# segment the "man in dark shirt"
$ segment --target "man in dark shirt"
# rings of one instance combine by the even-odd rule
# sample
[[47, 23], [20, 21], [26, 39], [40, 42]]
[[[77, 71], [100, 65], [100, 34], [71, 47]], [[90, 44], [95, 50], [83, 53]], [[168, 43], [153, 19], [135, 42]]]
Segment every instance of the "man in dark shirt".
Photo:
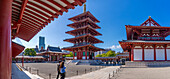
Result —
[[57, 70], [58, 74], [57, 72], [57, 78], [55, 79], [58, 79], [60, 74], [61, 74], [60, 71], [59, 66], [60, 68], [60, 63], [61, 61], [59, 59], [59, 64], [57, 66]]

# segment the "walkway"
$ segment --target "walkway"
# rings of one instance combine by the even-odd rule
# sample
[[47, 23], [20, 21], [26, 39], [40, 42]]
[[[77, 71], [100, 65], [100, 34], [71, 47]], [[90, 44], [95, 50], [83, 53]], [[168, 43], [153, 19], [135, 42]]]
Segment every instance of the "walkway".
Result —
[[113, 79], [170, 79], [170, 74], [169, 76], [170, 71], [170, 67], [140, 67], [142, 68], [138, 67], [134, 68], [136, 67], [133, 68], [127, 67], [124, 68], [122, 68], [120, 72], [116, 75], [115, 76], [115, 77], [110, 78]]
[[12, 79], [32, 79], [30, 77], [26, 75], [23, 71], [20, 71], [17, 67], [15, 63], [12, 63]]
[[109, 67], [108, 67], [95, 71], [85, 74], [71, 77], [65, 79], [108, 79], [109, 77], [109, 73], [112, 74], [114, 70], [115, 72], [117, 68], [118, 70], [119, 66], [111, 66]]

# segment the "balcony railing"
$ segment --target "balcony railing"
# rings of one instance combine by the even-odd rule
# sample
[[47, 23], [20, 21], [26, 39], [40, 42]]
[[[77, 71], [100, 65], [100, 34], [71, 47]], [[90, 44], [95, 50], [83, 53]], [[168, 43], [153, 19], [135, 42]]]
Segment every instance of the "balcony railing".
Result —
[[73, 46], [79, 46], [86, 45], [90, 44], [94, 46], [94, 44], [85, 42], [81, 42], [83, 43], [77, 43]]

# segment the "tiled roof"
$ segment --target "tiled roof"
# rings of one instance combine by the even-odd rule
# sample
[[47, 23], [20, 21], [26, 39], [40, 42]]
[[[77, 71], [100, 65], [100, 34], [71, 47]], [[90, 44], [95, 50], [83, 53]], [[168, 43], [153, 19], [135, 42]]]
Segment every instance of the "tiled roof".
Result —
[[49, 46], [47, 47], [47, 51], [58, 52], [62, 52], [60, 48], [59, 47], [55, 47]]

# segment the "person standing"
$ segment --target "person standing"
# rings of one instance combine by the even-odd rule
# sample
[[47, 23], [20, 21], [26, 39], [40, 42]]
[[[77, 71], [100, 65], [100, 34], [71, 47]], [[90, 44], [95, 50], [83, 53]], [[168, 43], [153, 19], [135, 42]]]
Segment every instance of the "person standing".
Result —
[[66, 66], [65, 68], [63, 60], [60, 64], [60, 68], [61, 78], [59, 79], [65, 79], [65, 72]]
[[58, 79], [60, 74], [61, 74], [60, 71], [60, 65], [61, 61], [59, 61], [59, 64], [57, 66], [57, 70], [58, 74], [57, 72], [57, 78], [55, 79]]

